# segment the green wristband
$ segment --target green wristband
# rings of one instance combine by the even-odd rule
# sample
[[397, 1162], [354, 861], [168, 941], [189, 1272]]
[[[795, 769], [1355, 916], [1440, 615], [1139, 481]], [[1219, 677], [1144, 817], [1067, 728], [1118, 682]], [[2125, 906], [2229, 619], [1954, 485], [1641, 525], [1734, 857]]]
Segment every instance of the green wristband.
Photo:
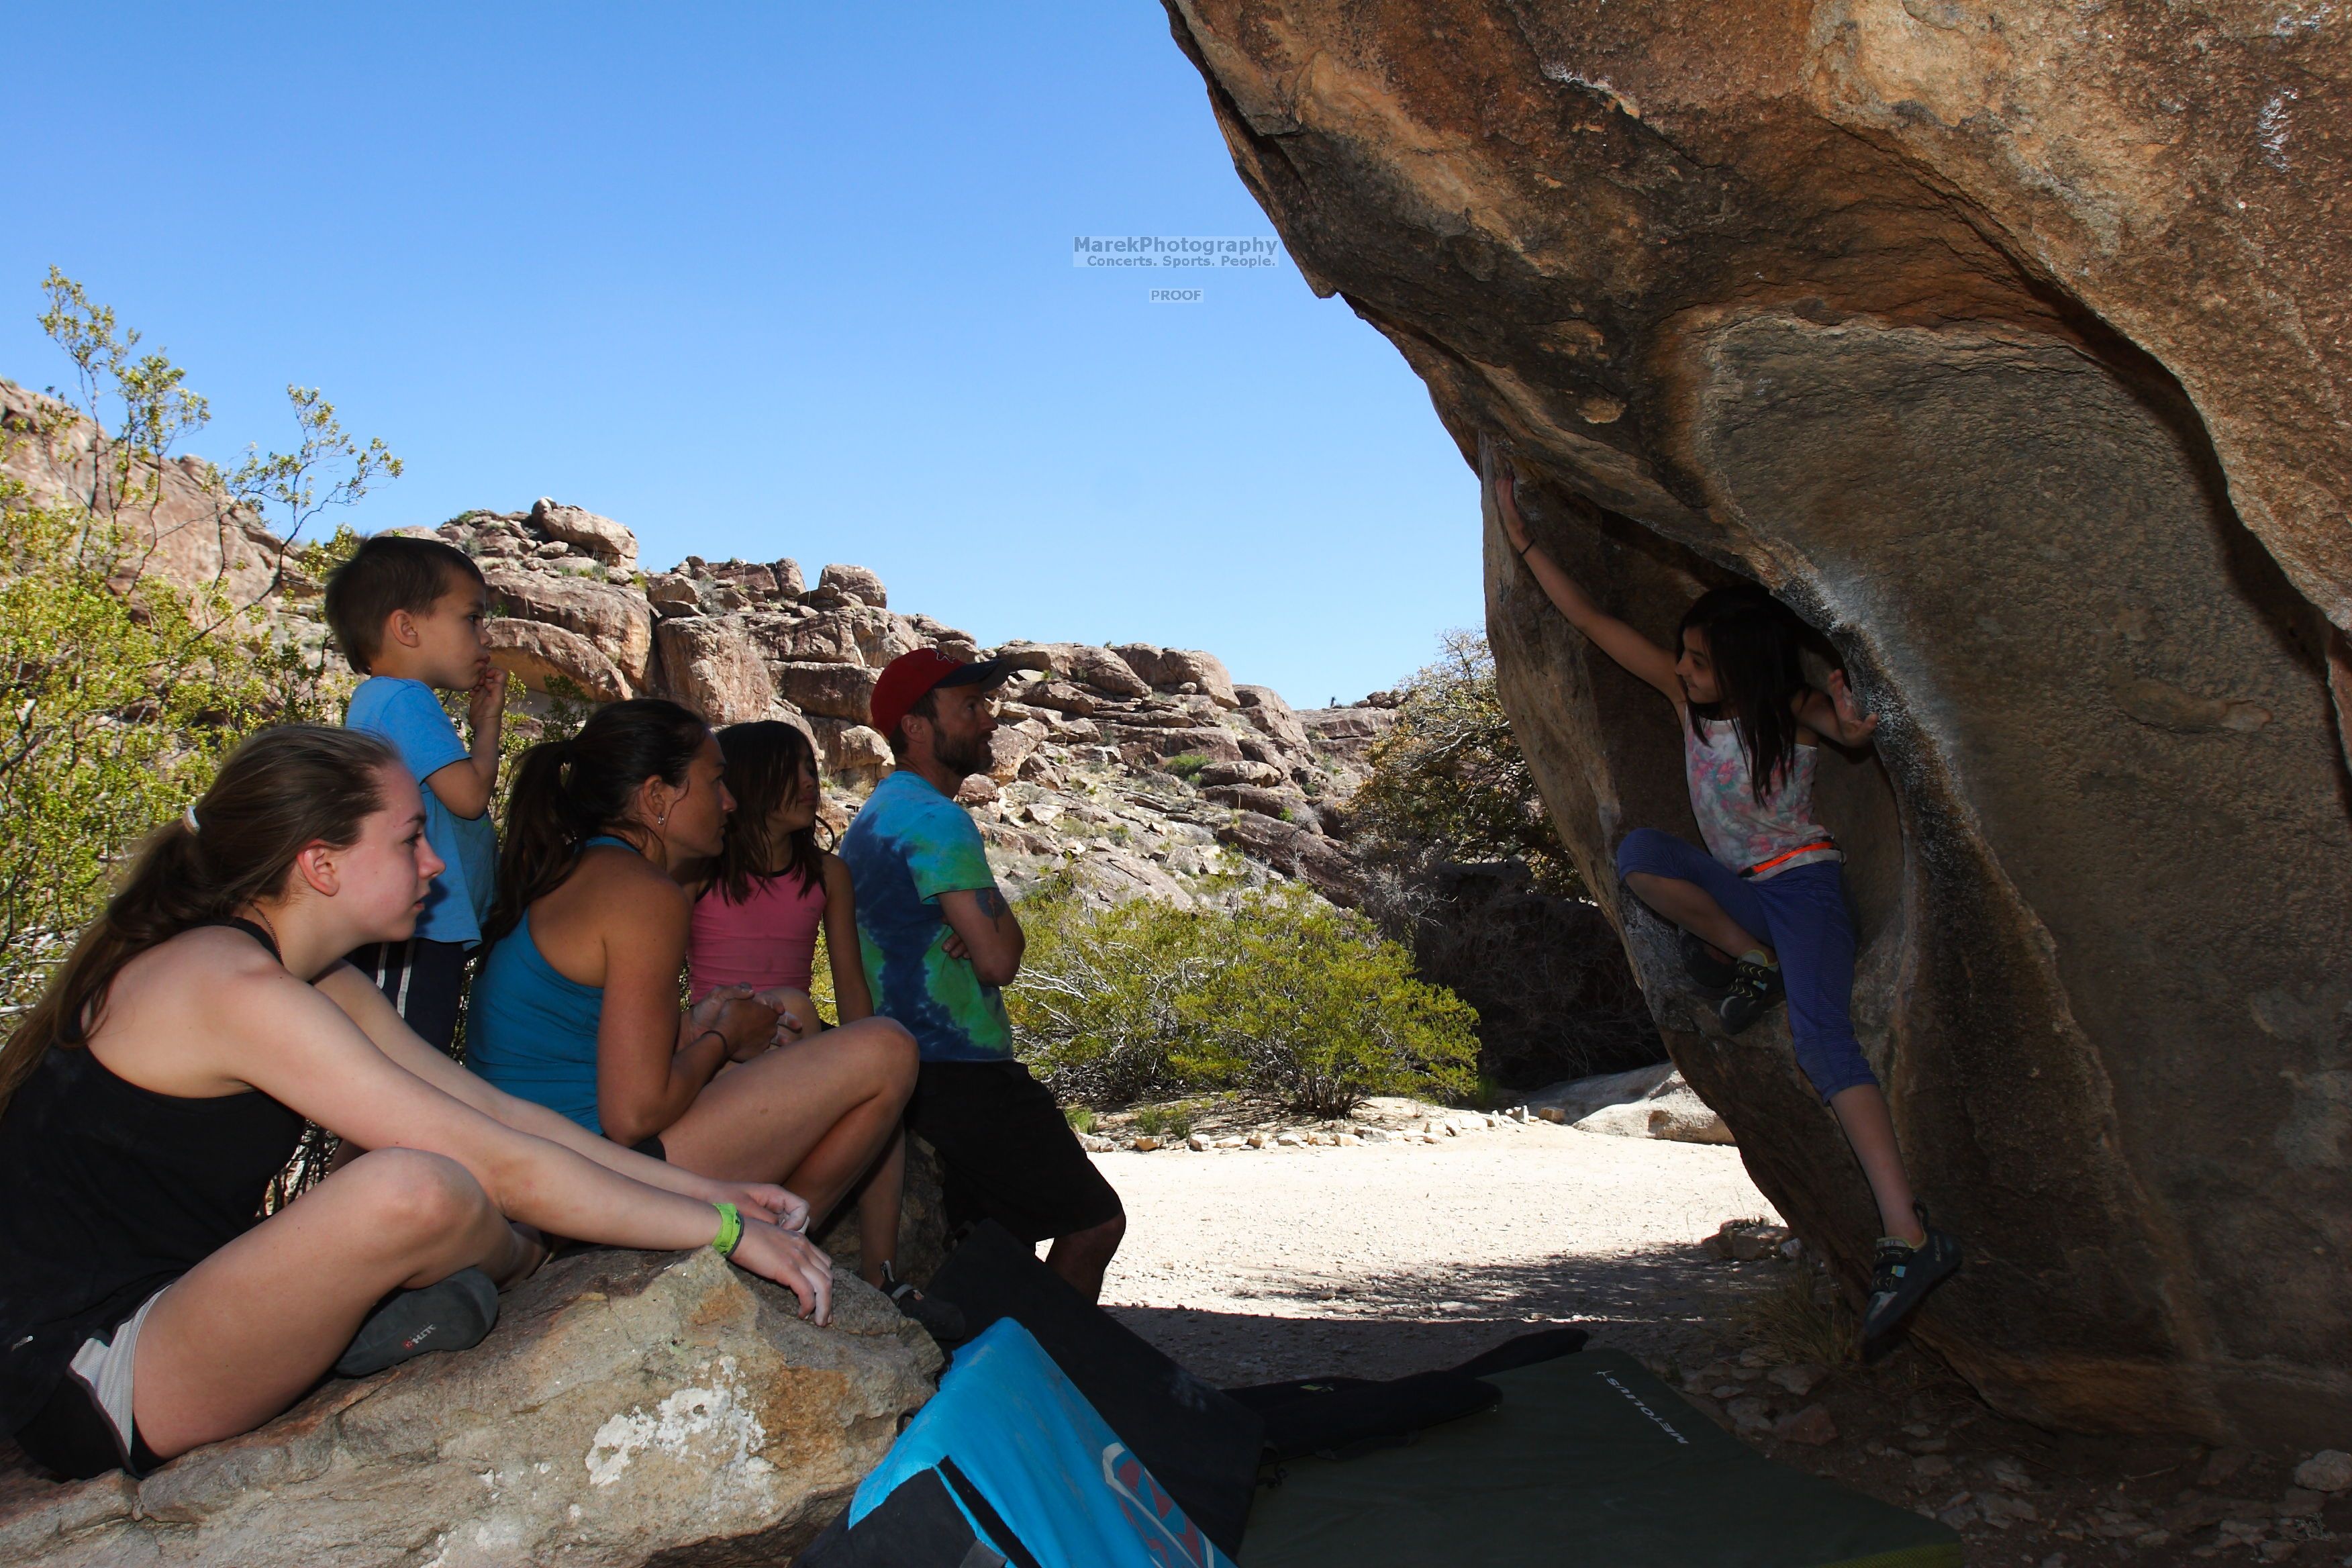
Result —
[[730, 1258], [742, 1236], [743, 1226], [739, 1209], [733, 1204], [721, 1202], [714, 1205], [719, 1216], [719, 1231], [709, 1245], [723, 1258]]

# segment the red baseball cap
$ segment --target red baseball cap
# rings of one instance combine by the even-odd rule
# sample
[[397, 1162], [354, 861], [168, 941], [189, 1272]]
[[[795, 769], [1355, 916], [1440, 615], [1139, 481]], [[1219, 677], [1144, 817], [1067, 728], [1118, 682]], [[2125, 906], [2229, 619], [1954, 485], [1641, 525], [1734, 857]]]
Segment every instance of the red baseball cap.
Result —
[[887, 737], [914, 706], [934, 689], [978, 684], [994, 687], [1008, 679], [1015, 666], [1003, 659], [962, 662], [936, 648], [919, 648], [892, 660], [882, 671], [869, 702], [872, 727]]

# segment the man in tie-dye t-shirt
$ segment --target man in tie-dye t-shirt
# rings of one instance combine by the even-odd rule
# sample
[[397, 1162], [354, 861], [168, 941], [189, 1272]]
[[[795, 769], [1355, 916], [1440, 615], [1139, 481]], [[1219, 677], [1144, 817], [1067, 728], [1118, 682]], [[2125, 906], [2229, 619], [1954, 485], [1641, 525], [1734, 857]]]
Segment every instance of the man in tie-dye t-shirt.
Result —
[[963, 779], [986, 768], [995, 721], [992, 694], [1010, 672], [1003, 662], [963, 663], [934, 649], [920, 649], [895, 660], [882, 672], [871, 701], [873, 725], [888, 738], [898, 764], [861, 808], [837, 850], [853, 879], [863, 963], [877, 1012], [904, 1025], [916, 1037], [921, 1058], [918, 1088], [908, 1108], [908, 1125], [937, 1150], [945, 1166], [950, 1222], [992, 1217], [1025, 1241], [1054, 1240], [1046, 1262], [1091, 1300], [1124, 1231], [1123, 1208], [1073, 1134], [1051, 1095], [1015, 1058], [1001, 990], [1018, 972], [1024, 942], [1019, 921], [996, 886], [978, 827], [953, 798]]

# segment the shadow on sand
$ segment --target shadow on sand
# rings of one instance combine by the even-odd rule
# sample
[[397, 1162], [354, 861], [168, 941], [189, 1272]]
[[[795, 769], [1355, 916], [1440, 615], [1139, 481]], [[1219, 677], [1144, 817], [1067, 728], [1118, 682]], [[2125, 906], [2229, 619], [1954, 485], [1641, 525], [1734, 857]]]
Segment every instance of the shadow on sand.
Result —
[[1769, 1288], [1786, 1264], [1727, 1264], [1686, 1246], [1622, 1255], [1570, 1255], [1492, 1266], [1348, 1277], [1310, 1273], [1254, 1280], [1238, 1293], [1265, 1303], [1264, 1312], [1113, 1305], [1113, 1316], [1213, 1384], [1229, 1385], [1332, 1373], [1382, 1378], [1456, 1363], [1519, 1333], [1563, 1323], [1588, 1328], [1595, 1342], [1643, 1356], [1688, 1360], [1726, 1337], [1726, 1321], [1744, 1300]]

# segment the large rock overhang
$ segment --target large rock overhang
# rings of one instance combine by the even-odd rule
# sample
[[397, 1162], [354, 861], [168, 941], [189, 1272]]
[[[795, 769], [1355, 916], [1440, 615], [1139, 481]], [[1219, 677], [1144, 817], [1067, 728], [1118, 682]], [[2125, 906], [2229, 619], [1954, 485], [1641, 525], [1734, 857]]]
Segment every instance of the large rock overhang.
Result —
[[[1339, 294], [1401, 349], [1470, 463], [1517, 462], [1541, 537], [1620, 613], [1664, 641], [1696, 591], [1737, 576], [1769, 585], [1832, 643], [1885, 721], [1874, 755], [1825, 763], [1822, 809], [1844, 843], [1864, 948], [1854, 1010], [1922, 1187], [1972, 1244], [1969, 1269], [1925, 1314], [1918, 1333], [2002, 1408], [2054, 1425], [2321, 1438], [2352, 1413], [2352, 791], [2341, 708], [2352, 679], [2352, 430], [2344, 419], [2352, 254], [2335, 208], [2352, 165], [2344, 33], [2315, 6], [2210, 15], [2146, 3], [2024, 10], [1947, 0], [1823, 3], [1169, 0], [1176, 39], [1201, 68], [1237, 167], [1318, 292]], [[1488, 616], [1507, 704], [1561, 833], [1621, 931], [1685, 1075], [1729, 1120], [1766, 1194], [1855, 1281], [1875, 1224], [1843, 1138], [1795, 1069], [1782, 1025], [1727, 1042], [1691, 1003], [1661, 927], [1615, 891], [1612, 849], [1635, 826], [1692, 833], [1671, 711], [1562, 626], [1502, 545], [1487, 508]]]

